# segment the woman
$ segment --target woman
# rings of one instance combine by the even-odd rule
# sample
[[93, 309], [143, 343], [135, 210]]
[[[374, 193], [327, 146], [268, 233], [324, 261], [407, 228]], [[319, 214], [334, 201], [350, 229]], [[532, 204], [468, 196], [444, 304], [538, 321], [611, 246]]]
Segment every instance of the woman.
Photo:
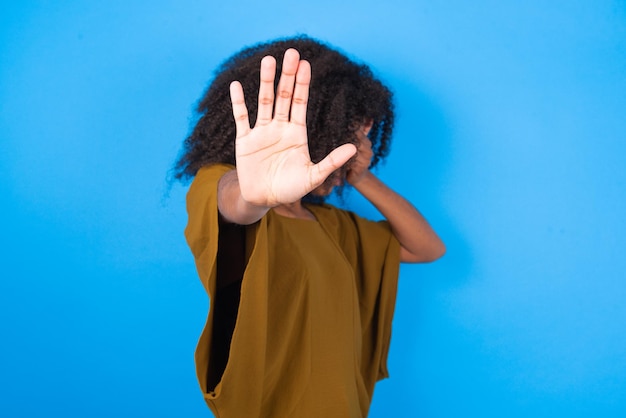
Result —
[[[386, 361], [400, 262], [428, 262], [443, 256], [446, 247], [414, 206], [375, 177], [370, 170], [388, 151], [393, 122], [391, 94], [365, 66], [354, 63], [338, 51], [306, 36], [271, 42], [244, 49], [224, 63], [198, 106], [201, 117], [185, 143], [183, 154], [177, 164], [177, 178], [194, 178], [187, 197], [189, 219], [185, 234], [196, 261], [197, 271], [211, 299], [209, 316], [196, 351], [196, 366], [201, 389], [210, 408], [218, 417], [366, 417], [376, 381], [387, 376]], [[323, 203], [326, 196], [347, 183], [359, 191], [383, 214], [387, 221], [373, 222]]]

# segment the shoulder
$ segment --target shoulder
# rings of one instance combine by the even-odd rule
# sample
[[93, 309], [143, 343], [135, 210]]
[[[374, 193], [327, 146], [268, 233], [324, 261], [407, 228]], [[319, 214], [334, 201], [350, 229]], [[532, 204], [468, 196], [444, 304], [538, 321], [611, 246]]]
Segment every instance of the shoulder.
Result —
[[201, 221], [206, 218], [207, 212], [211, 213], [213, 212], [217, 213], [217, 189], [219, 179], [227, 172], [235, 168], [226, 164], [210, 164], [199, 169], [190, 186], [186, 196], [187, 211], [189, 216], [189, 220], [188, 227], [195, 223], [191, 221], [196, 220], [203, 225]]

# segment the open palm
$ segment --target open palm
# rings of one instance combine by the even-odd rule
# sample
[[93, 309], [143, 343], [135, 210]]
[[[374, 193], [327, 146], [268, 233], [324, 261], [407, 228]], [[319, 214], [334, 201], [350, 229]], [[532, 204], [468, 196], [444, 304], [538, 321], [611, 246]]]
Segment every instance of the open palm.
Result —
[[235, 145], [237, 173], [242, 196], [247, 201], [258, 206], [274, 206], [295, 202], [322, 184], [327, 177], [351, 158], [357, 150], [353, 144], [342, 145], [334, 150], [316, 165], [310, 159], [306, 126], [306, 112], [311, 73], [310, 65], [307, 61], [301, 60], [298, 51], [289, 48], [285, 53], [276, 98], [274, 96], [274, 80], [276, 69], [276, 60], [269, 55], [261, 60], [260, 83], [256, 125], [251, 129], [242, 87], [238, 81], [231, 83], [230, 92], [237, 132]]

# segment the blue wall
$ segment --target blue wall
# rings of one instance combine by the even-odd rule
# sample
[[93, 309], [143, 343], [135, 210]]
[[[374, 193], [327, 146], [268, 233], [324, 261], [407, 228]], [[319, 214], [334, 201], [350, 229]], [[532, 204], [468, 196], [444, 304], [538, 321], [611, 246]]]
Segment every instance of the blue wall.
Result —
[[[626, 3], [616, 0], [494, 1], [314, 1], [299, 3], [270, 0], [246, 7], [239, 2], [179, 1], [3, 1], [0, 17], [0, 194], [2, 262], [0, 269], [0, 415], [8, 417], [65, 416], [201, 417], [208, 415], [195, 381], [192, 353], [208, 307], [182, 234], [185, 223], [184, 187], [176, 184], [167, 196], [165, 176], [189, 128], [193, 106], [219, 62], [245, 44], [304, 32], [332, 43], [368, 63], [397, 92], [398, 124], [391, 157], [377, 173], [422, 210], [448, 243], [448, 255], [436, 264], [403, 267], [390, 358], [391, 379], [379, 383], [372, 408], [372, 417], [626, 417], [626, 221]], [[368, 216], [378, 215], [353, 192], [348, 206]]]

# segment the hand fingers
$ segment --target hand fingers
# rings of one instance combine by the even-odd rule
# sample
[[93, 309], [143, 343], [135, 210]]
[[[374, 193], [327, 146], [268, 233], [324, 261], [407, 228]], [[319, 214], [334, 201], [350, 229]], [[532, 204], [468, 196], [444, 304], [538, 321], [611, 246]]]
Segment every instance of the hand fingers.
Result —
[[326, 178], [336, 170], [345, 164], [356, 152], [356, 147], [352, 144], [344, 144], [335, 149], [321, 161], [313, 167], [311, 174], [311, 183], [315, 188], [324, 182]]
[[282, 69], [277, 91], [277, 96], [275, 101], [274, 118], [280, 121], [289, 121], [289, 111], [291, 104], [292, 96], [294, 88], [294, 83], [299, 62], [299, 54], [295, 49], [289, 48], [284, 55]]
[[241, 85], [238, 81], [235, 81], [230, 84], [230, 94], [234, 119], [235, 119], [236, 129], [236, 138], [239, 138], [248, 134], [250, 128], [247, 108], [245, 103], [243, 89]]
[[356, 136], [357, 136], [359, 152], [360, 152], [362, 148], [369, 149], [371, 150], [371, 141], [367, 135], [364, 131], [357, 131]]
[[291, 116], [290, 121], [300, 125], [306, 126], [306, 116], [309, 88], [311, 77], [311, 68], [309, 62], [302, 60], [299, 64], [296, 76], [295, 86], [291, 108]]
[[373, 126], [373, 119], [369, 119], [363, 126], [362, 130], [365, 135], [367, 136]]
[[368, 169], [372, 162], [372, 158], [374, 155], [374, 151], [372, 151], [372, 142], [369, 138], [362, 134], [359, 137], [358, 151], [357, 152], [355, 162], [350, 168], [352, 170]]
[[274, 57], [270, 56], [266, 56], [261, 60], [260, 69], [260, 84], [258, 100], [258, 106], [257, 119], [255, 125], [265, 125], [270, 123], [272, 119], [273, 108], [274, 104], [274, 83], [276, 68], [276, 61]]

